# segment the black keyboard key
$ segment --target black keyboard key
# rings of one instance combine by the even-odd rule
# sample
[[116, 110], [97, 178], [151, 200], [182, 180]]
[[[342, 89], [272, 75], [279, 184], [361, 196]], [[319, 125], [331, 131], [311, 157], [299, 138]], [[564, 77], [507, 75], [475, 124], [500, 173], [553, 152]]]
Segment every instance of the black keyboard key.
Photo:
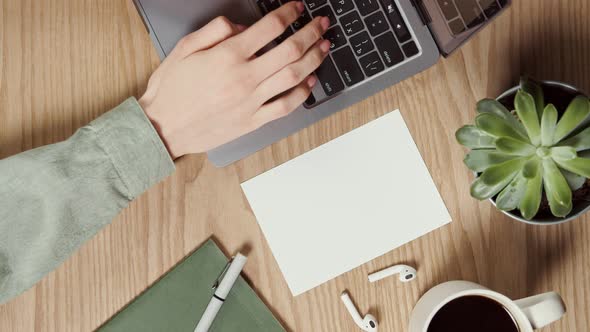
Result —
[[330, 48], [331, 51], [336, 49], [346, 44], [347, 40], [340, 26], [336, 26], [334, 27], [329, 29], [324, 35], [324, 39], [328, 39], [331, 43]]
[[262, 0], [267, 3], [267, 7], [269, 8], [269, 11], [272, 11], [279, 8], [281, 5], [280, 1], [278, 0]]
[[350, 38], [350, 43], [356, 56], [361, 56], [366, 54], [374, 49], [374, 45], [368, 33], [364, 31]]
[[355, 2], [360, 12], [363, 16], [365, 16], [373, 12], [379, 8], [379, 6], [377, 2], [377, 0], [355, 0]]
[[468, 28], [472, 28], [477, 26], [485, 21], [485, 17], [478, 4], [476, 0], [464, 0], [456, 2], [459, 12], [465, 23]]
[[377, 52], [373, 52], [359, 59], [360, 64], [367, 77], [373, 76], [385, 69], [384, 65]]
[[404, 60], [404, 56], [401, 50], [392, 33], [389, 32], [385, 34], [380, 36], [375, 39], [375, 43], [387, 67], [391, 67], [403, 61]]
[[449, 28], [450, 28], [453, 35], [458, 35], [466, 30], [464, 25], [461, 19], [459, 18], [458, 18], [450, 22], [449, 23]]
[[328, 56], [315, 72], [326, 95], [329, 96], [333, 95], [343, 90], [345, 86], [340, 78], [340, 77], [334, 64]]
[[381, 0], [383, 6], [386, 10], [386, 13], [391, 24], [393, 28], [394, 32], [400, 43], [403, 43], [411, 39], [411, 35], [403, 19], [399, 10], [393, 0]]
[[343, 79], [347, 86], [351, 86], [363, 80], [364, 76], [350, 47], [345, 47], [332, 53], [332, 56], [341, 74]]
[[438, 4], [441, 9], [446, 20], [449, 21], [453, 19], [459, 15], [452, 0], [438, 0]]
[[490, 19], [493, 17], [499, 12], [501, 8], [496, 4], [497, 5], [491, 5], [491, 6], [484, 9], [484, 12], [487, 18]]
[[480, 0], [480, 4], [484, 11], [485, 16], [489, 19], [490, 19], [497, 14], [500, 10], [501, 9], [496, 0]]
[[402, 48], [406, 56], [407, 57], [411, 57], [419, 53], [419, 51], [414, 41], [412, 41], [402, 45]]
[[266, 5], [266, 1], [262, 0], [257, 0], [256, 3], [260, 9], [260, 10], [262, 13], [262, 15], [266, 15], [266, 14], [270, 13], [270, 11], [267, 4]]
[[325, 6], [311, 13], [313, 17], [324, 16], [328, 17], [330, 20], [330, 26], [336, 24], [336, 17], [333, 12], [330, 6]]
[[304, 27], [306, 25], [311, 21], [311, 17], [307, 11], [305, 9], [302, 14], [292, 25], [293, 28], [297, 31]]
[[353, 9], [354, 9], [354, 5], [352, 1], [353, 0], [330, 0], [330, 4], [331, 3], [334, 10], [337, 15], [341, 15]]
[[376, 36], [384, 32], [390, 28], [382, 12], [377, 12], [372, 14], [364, 19], [365, 24], [372, 36]]
[[280, 44], [281, 43], [294, 34], [290, 27], [288, 27], [283, 34], [280, 35], [275, 41]]
[[264, 1], [259, 0], [256, 2], [261, 11], [263, 15], [265, 15], [269, 12], [268, 11], [264, 3], [262, 2]]
[[304, 103], [305, 105], [310, 106], [316, 103], [316, 101], [315, 97], [312, 92]]
[[328, 1], [326, 0], [306, 0], [305, 3], [306, 3], [309, 10], [314, 10], [325, 4]]
[[257, 3], [263, 14], [265, 15], [274, 10], [280, 7], [280, 4], [278, 0], [258, 0]]
[[340, 18], [340, 22], [343, 27], [346, 34], [350, 36], [362, 30], [363, 30], [364, 26], [360, 17], [358, 13], [356, 12], [352, 12]]

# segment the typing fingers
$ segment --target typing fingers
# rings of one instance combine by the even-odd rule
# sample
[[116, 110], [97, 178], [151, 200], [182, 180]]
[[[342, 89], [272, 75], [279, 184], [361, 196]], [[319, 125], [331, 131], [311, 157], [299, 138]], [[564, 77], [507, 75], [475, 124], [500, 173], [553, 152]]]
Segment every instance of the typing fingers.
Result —
[[270, 13], [264, 17], [242, 33], [231, 40], [231, 44], [236, 47], [244, 58], [249, 58], [265, 46], [281, 35], [287, 28], [291, 24], [300, 16], [304, 9], [303, 3], [299, 1], [291, 1]]
[[315, 46], [308, 50], [299, 60], [288, 65], [275, 74], [263, 81], [257, 88], [255, 92], [256, 97], [260, 105], [288, 90], [296, 86], [317, 69], [324, 60], [328, 53], [330, 46], [330, 41], [325, 40], [317, 42]]
[[318, 80], [315, 76], [311, 76], [284, 95], [269, 103], [264, 105], [255, 113], [253, 118], [255, 127], [260, 127], [267, 123], [286, 116], [299, 107], [307, 99], [311, 92], [311, 90]]
[[203, 50], [208, 49], [237, 34], [245, 29], [245, 27], [240, 25], [235, 24], [225, 17], [221, 16], [214, 19], [200, 29], [186, 36], [179, 41], [171, 53], [169, 57], [173, 59], [180, 59], [185, 58], [194, 53]]
[[200, 29], [186, 36], [180, 40], [170, 54], [164, 60], [150, 78], [146, 92], [144, 95], [144, 100], [151, 100], [157, 91], [160, 84], [161, 78], [170, 66], [171, 64], [187, 57], [196, 52], [213, 47], [226, 39], [239, 33], [245, 30], [245, 26], [239, 24], [235, 24], [225, 17], [219, 16]]
[[252, 64], [256, 69], [257, 75], [260, 75], [259, 79], [262, 80], [270, 76], [289, 64], [299, 60], [307, 53], [308, 49], [317, 43], [328, 28], [330, 23], [329, 18], [325, 17], [317, 17], [303, 28], [276, 47], [265, 54], [253, 60]]

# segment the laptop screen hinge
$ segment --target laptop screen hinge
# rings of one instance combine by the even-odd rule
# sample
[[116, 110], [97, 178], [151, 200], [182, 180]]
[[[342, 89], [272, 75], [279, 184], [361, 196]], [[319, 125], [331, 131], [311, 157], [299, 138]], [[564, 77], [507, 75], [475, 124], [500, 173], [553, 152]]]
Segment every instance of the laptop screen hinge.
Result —
[[425, 7], [423, 3], [423, 0], [410, 0], [410, 1], [417, 11], [418, 14], [424, 25], [427, 25], [432, 22], [432, 20]]

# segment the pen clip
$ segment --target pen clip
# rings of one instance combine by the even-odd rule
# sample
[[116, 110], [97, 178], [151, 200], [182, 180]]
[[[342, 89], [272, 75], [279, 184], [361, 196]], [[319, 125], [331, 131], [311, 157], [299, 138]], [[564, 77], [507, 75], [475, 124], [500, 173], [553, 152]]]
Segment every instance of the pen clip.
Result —
[[219, 285], [221, 280], [229, 268], [235, 257], [235, 256], [229, 260], [223, 269], [220, 274], [217, 278], [212, 286], [212, 289], [216, 289]]

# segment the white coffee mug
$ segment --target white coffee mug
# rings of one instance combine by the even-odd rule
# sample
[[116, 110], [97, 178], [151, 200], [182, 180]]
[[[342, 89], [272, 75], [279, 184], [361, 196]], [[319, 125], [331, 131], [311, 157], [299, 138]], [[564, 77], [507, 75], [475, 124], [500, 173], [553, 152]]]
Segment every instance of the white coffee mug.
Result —
[[418, 302], [411, 315], [409, 329], [410, 332], [427, 332], [428, 327], [437, 312], [446, 304], [455, 299], [466, 296], [481, 296], [489, 298], [496, 301], [506, 308], [511, 314], [520, 332], [531, 332], [535, 329], [541, 328], [561, 318], [565, 314], [566, 309], [562, 299], [559, 294], [552, 292], [542, 294], [514, 301], [499, 293], [490, 290], [478, 284], [465, 281], [451, 281], [436, 286], [427, 292]]

